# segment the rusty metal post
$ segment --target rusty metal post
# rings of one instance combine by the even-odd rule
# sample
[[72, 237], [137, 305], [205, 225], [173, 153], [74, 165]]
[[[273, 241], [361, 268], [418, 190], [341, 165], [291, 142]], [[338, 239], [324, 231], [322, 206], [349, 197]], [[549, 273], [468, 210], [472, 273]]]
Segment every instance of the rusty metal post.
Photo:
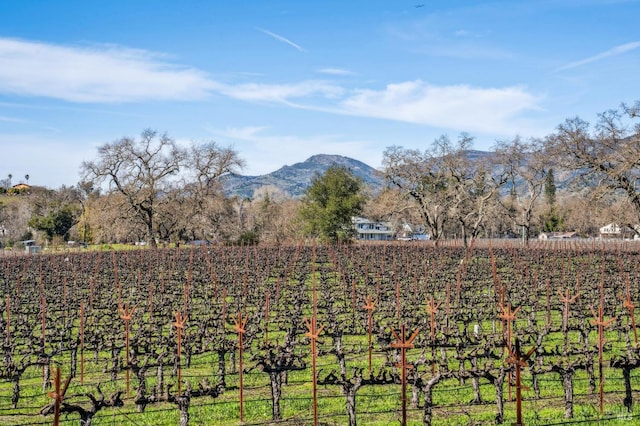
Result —
[[60, 406], [62, 401], [61, 392], [61, 376], [60, 367], [56, 367], [56, 372], [54, 378], [54, 391], [53, 395], [48, 394], [55, 399], [54, 404], [54, 426], [58, 426], [60, 417]]
[[267, 289], [265, 296], [265, 338], [264, 342], [266, 347], [268, 344], [269, 321], [270, 297], [270, 293]]
[[401, 305], [401, 286], [400, 281], [397, 277], [397, 275], [395, 272], [395, 262], [394, 265], [394, 279], [396, 284], [395, 287], [395, 293], [396, 315], [396, 320], [400, 321]]
[[312, 374], [312, 399], [314, 426], [318, 426], [317, 395], [317, 340], [324, 327], [318, 328], [317, 321], [317, 304], [316, 281], [315, 273], [316, 274], [315, 264], [316, 260], [316, 248], [314, 244], [313, 249], [312, 285], [312, 296], [313, 314], [310, 320], [305, 317], [305, 321], [308, 331], [304, 336], [309, 337], [311, 344]]
[[[501, 306], [502, 314], [499, 315], [499, 318], [503, 320], [504, 323], [506, 323], [506, 334], [505, 338], [507, 351], [511, 352], [511, 341], [512, 321], [514, 321], [517, 313], [520, 309], [520, 307], [516, 308], [513, 312], [511, 309], [511, 305], [512, 304], [508, 303], [506, 308], [503, 306]], [[511, 386], [511, 372], [509, 372], [508, 377], [508, 398], [511, 402], [512, 399]]]
[[6, 329], [6, 333], [7, 343], [10, 347], [11, 343], [11, 333], [10, 329], [11, 323], [11, 298], [9, 294], [7, 294], [6, 301], [6, 310], [7, 316]]
[[522, 415], [522, 397], [521, 393], [522, 389], [528, 389], [522, 385], [521, 376], [521, 369], [527, 366], [527, 362], [536, 349], [536, 347], [531, 348], [523, 357], [521, 353], [520, 342], [516, 337], [515, 346], [515, 350], [508, 349], [510, 355], [506, 361], [510, 364], [514, 365], [515, 369], [516, 404], [516, 421], [515, 426], [524, 426]]
[[80, 303], [80, 322], [79, 326], [80, 342], [80, 383], [84, 385], [84, 338], [85, 316], [85, 312], [84, 303], [82, 300]]
[[435, 315], [442, 303], [442, 301], [437, 304], [435, 303], [435, 299], [432, 297], [428, 303], [428, 305], [426, 309], [429, 314], [430, 322], [430, 340], [432, 347], [432, 373], [435, 373], [435, 354], [436, 350], [435, 343]]
[[366, 302], [362, 309], [367, 310], [367, 315], [368, 337], [368, 364], [369, 374], [373, 373], [372, 372], [372, 316], [372, 312], [375, 308], [376, 300], [372, 300], [371, 296], [366, 297]]
[[550, 327], [551, 321], [551, 295], [550, 280], [549, 277], [546, 281], [546, 325]]
[[558, 289], [558, 294], [560, 297], [560, 302], [564, 303], [563, 321], [562, 328], [563, 326], [563, 331], [565, 342], [565, 352], [567, 351], [568, 345], [568, 325], [570, 304], [575, 302], [579, 296], [579, 292], [573, 296], [570, 296], [570, 292], [568, 288], [565, 293], [566, 294], [561, 293]]
[[[41, 338], [42, 350], [45, 351], [46, 339], [46, 299], [44, 293], [43, 277], [42, 275], [41, 264], [42, 260], [40, 258], [40, 271], [39, 286], [40, 300], [41, 322]], [[42, 375], [43, 383], [45, 380], [45, 365], [42, 365]]]
[[402, 404], [402, 426], [407, 426], [406, 406], [407, 404], [406, 389], [406, 370], [414, 367], [406, 362], [406, 350], [414, 347], [412, 342], [417, 336], [420, 330], [419, 328], [415, 330], [409, 339], [406, 339], [405, 325], [402, 323], [400, 337], [392, 327], [391, 331], [396, 340], [397, 341], [391, 343], [391, 348], [399, 348], [401, 351], [401, 362], [395, 366], [401, 368]]
[[149, 284], [148, 291], [149, 295], [148, 299], [149, 303], [148, 307], [149, 319], [149, 325], [153, 324], [153, 297], [154, 287], [153, 282], [150, 281]]
[[53, 380], [54, 382], [54, 391], [47, 393], [47, 397], [54, 398], [54, 426], [59, 426], [60, 416], [60, 406], [63, 400], [71, 379], [70, 375], [66, 380], [64, 385], [61, 385], [61, 374], [60, 367], [57, 367], [55, 375]]
[[175, 320], [176, 320], [173, 324], [176, 328], [177, 337], [176, 335], [177, 343], [177, 372], [178, 392], [178, 396], [182, 395], [181, 394], [181, 364], [180, 360], [181, 356], [181, 343], [182, 331], [185, 327], [185, 324], [188, 318], [187, 314], [183, 317], [180, 311], [174, 313]]
[[608, 326], [617, 319], [615, 317], [604, 321], [604, 311], [602, 303], [601, 303], [598, 310], [598, 314], [597, 315], [591, 306], [591, 310], [595, 320], [591, 320], [591, 325], [598, 325], [598, 340], [599, 362], [599, 401], [600, 415], [604, 415], [604, 387], [603, 364], [603, 348], [606, 341], [604, 334], [604, 328]]
[[324, 327], [318, 328], [317, 324], [316, 315], [315, 315], [309, 320], [305, 319], [308, 330], [308, 332], [304, 335], [310, 338], [311, 344], [312, 370], [313, 381], [312, 386], [313, 410], [314, 426], [318, 426], [317, 397], [317, 340]]
[[240, 403], [239, 411], [240, 419], [241, 423], [244, 419], [243, 400], [243, 335], [245, 332], [245, 328], [248, 318], [248, 317], [243, 319], [242, 312], [239, 312], [237, 319], [234, 319], [234, 331], [236, 331], [238, 335], [239, 366], [239, 405]]
[[129, 344], [130, 328], [130, 323], [132, 316], [136, 309], [134, 305], [130, 310], [125, 304], [124, 308], [120, 307], [120, 318], [124, 321], [125, 325], [125, 335], [126, 367], [127, 365], [126, 374], [126, 390], [127, 398], [131, 397], [130, 396], [130, 364]]
[[450, 284], [448, 281], [446, 285], [445, 306], [445, 326], [447, 330], [449, 329], [449, 325], [450, 307]]
[[627, 309], [629, 315], [632, 328], [634, 336], [634, 341], [637, 347], [638, 341], [638, 337], [636, 324], [634, 312], [635, 311], [635, 307], [631, 299], [630, 291], [629, 287], [630, 285], [629, 280], [629, 276], [627, 273], [626, 280], [626, 294], [624, 299], [621, 295], [620, 298], [623, 302], [623, 307]]

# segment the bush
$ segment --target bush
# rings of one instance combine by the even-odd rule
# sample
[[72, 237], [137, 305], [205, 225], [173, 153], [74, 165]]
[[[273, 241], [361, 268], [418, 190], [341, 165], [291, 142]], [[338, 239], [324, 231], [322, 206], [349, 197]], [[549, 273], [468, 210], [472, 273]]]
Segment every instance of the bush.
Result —
[[238, 239], [237, 243], [240, 245], [257, 245], [259, 242], [259, 236], [257, 232], [253, 231], [246, 231], [242, 233]]

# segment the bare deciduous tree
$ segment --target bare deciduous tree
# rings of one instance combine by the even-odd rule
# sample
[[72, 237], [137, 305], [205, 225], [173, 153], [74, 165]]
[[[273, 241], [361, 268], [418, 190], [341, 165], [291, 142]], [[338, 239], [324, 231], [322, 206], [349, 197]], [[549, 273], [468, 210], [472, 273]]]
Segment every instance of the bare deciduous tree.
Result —
[[503, 199], [503, 204], [517, 226], [523, 230], [523, 237], [526, 243], [530, 240], [533, 228], [533, 212], [544, 190], [548, 169], [554, 166], [542, 140], [534, 139], [527, 142], [516, 136], [511, 142], [498, 142], [496, 149], [499, 163], [508, 177], [510, 188], [510, 195]]
[[640, 123], [632, 123], [639, 118], [640, 102], [632, 106], [624, 105], [618, 110], [609, 110], [598, 115], [599, 119], [592, 131], [588, 122], [577, 117], [565, 120], [548, 139], [554, 153], [568, 167], [577, 172], [580, 179], [592, 186], [624, 195], [635, 213], [634, 223], [627, 223], [633, 230], [640, 219]]
[[[218, 187], [213, 184], [220, 176], [243, 166], [243, 161], [239, 159], [236, 152], [229, 148], [220, 148], [214, 143], [192, 146], [190, 150], [179, 147], [176, 142], [165, 134], [159, 135], [157, 131], [148, 129], [143, 131], [139, 140], [126, 137], [98, 148], [98, 160], [83, 162], [81, 168], [84, 180], [98, 184], [106, 182], [110, 192], [122, 195], [126, 204], [128, 216], [145, 226], [148, 241], [154, 248], [161, 228], [160, 220], [162, 211], [168, 211], [169, 206], [182, 201], [168, 195], [178, 190], [183, 191], [182, 197], [188, 198], [192, 208], [186, 216], [188, 220], [192, 220], [196, 214], [203, 214], [204, 200], [212, 195]], [[178, 224], [166, 223], [162, 225], [165, 234], [175, 232]]]
[[434, 150], [427, 150], [423, 152], [419, 150], [405, 149], [399, 146], [391, 146], [384, 151], [383, 157], [384, 177], [391, 185], [399, 189], [405, 197], [414, 200], [422, 221], [429, 231], [433, 240], [437, 243], [442, 237], [444, 226], [449, 218], [448, 214], [451, 206], [455, 201], [451, 195], [447, 173], [440, 163], [440, 159]]
[[459, 229], [466, 245], [468, 239], [477, 237], [487, 213], [489, 205], [496, 198], [499, 189], [506, 181], [504, 175], [495, 175], [493, 165], [485, 158], [479, 156], [471, 158], [471, 147], [473, 138], [463, 132], [456, 143], [452, 143], [446, 135], [435, 140], [431, 148], [423, 152], [416, 150], [408, 150], [395, 146], [385, 149], [383, 163], [385, 170], [385, 179], [402, 192], [406, 198], [414, 200], [422, 220], [436, 243], [442, 238], [445, 226], [449, 222], [454, 221], [454, 228]]

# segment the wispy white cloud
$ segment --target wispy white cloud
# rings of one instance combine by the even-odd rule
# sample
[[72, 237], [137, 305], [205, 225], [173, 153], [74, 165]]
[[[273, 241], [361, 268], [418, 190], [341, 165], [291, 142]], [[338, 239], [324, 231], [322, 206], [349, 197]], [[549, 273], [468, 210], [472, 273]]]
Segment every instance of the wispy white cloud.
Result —
[[616, 46], [608, 50], [584, 59], [568, 63], [558, 68], [556, 71], [562, 71], [582, 66], [591, 63], [605, 59], [611, 57], [620, 55], [636, 49], [640, 48], [640, 41], [636, 41]]
[[160, 55], [145, 51], [116, 46], [67, 46], [4, 38], [0, 38], [0, 93], [18, 94], [25, 96], [42, 96], [76, 102], [133, 102], [147, 100], [186, 100], [201, 99], [207, 95], [211, 87], [211, 83], [203, 72], [192, 68], [175, 65], [163, 60]]
[[501, 133], [508, 134], [518, 130], [522, 124], [517, 118], [521, 113], [530, 110], [537, 110], [540, 99], [521, 87], [489, 88], [479, 88], [466, 85], [436, 86], [427, 84], [419, 80], [386, 85], [382, 90], [359, 90], [342, 101], [340, 106], [343, 113], [361, 116], [379, 118], [456, 129], [460, 131], [476, 131], [486, 133]]
[[277, 40], [289, 45], [301, 52], [306, 52], [306, 50], [299, 45], [297, 44], [285, 37], [275, 33], [268, 30], [257, 27], [256, 28], [257, 30], [266, 34]]
[[4, 116], [0, 116], [0, 122], [19, 123], [26, 123], [27, 121], [25, 120], [12, 117]]
[[345, 69], [337, 68], [323, 68], [316, 71], [319, 73], [331, 75], [345, 76], [350, 75], [355, 75], [355, 73], [351, 71]]
[[335, 98], [341, 95], [345, 91], [342, 87], [322, 81], [310, 80], [288, 84], [270, 84], [248, 83], [235, 85], [217, 84], [214, 85], [215, 90], [223, 94], [236, 99], [251, 101], [262, 101], [283, 102], [287, 103], [292, 99], [314, 96], [318, 95], [325, 98]]
[[291, 84], [270, 85], [266, 84], [221, 85], [215, 89], [223, 94], [240, 100], [284, 103], [292, 107], [335, 114], [383, 119], [452, 129], [488, 133], [513, 134], [530, 128], [519, 117], [523, 112], [540, 110], [541, 98], [518, 86], [510, 87], [486, 88], [463, 85], [439, 86], [427, 84], [419, 80], [390, 84], [380, 89], [349, 89], [322, 81], [307, 81]]
[[[327, 80], [307, 80], [290, 83], [248, 83], [236, 84], [214, 81], [200, 70], [174, 65], [165, 61], [162, 56], [154, 53], [113, 46], [72, 47], [0, 38], [0, 93], [47, 97], [82, 103], [134, 102], [152, 100], [184, 100], [203, 99], [214, 93], [243, 101], [280, 103], [292, 107], [335, 114], [366, 117], [452, 128], [459, 131], [506, 132], [522, 125], [517, 119], [522, 112], [537, 109], [540, 99], [521, 87], [474, 87], [467, 85], [435, 86], [418, 80], [394, 83], [378, 89], [365, 89], [342, 86]], [[345, 75], [349, 71], [337, 68], [324, 68], [324, 74]], [[639, 46], [640, 42], [619, 47], [616, 52], [627, 51]]]

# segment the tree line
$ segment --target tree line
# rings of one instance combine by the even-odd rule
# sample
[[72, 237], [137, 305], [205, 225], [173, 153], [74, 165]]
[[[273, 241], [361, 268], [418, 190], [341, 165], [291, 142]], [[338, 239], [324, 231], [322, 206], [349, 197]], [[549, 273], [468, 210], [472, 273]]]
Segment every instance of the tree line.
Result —
[[0, 203], [0, 239], [4, 245], [10, 245], [21, 239], [40, 238], [50, 242], [74, 239], [99, 244], [144, 241], [151, 245], [195, 241], [253, 244], [259, 242], [279, 244], [315, 237], [327, 242], [351, 240], [354, 235], [350, 217], [359, 215], [396, 224], [409, 223], [423, 227], [436, 242], [446, 238], [460, 238], [466, 243], [476, 238], [517, 237], [527, 240], [541, 232], [574, 231], [584, 236], [595, 236], [600, 226], [611, 222], [634, 229], [640, 222], [640, 192], [638, 188], [640, 173], [640, 102], [602, 112], [594, 126], [576, 116], [566, 120], [544, 138], [514, 138], [496, 141], [490, 152], [473, 151], [473, 136], [462, 132], [454, 141], [444, 134], [423, 149], [410, 149], [397, 145], [385, 148], [381, 171], [385, 184], [382, 191], [373, 193], [347, 169], [335, 165], [314, 178], [302, 199], [294, 199], [275, 187], [262, 187], [249, 199], [224, 195], [221, 180], [227, 174], [240, 172], [246, 163], [234, 149], [211, 142], [181, 147], [169, 136], [150, 129], [144, 130], [138, 138], [125, 137], [100, 146], [95, 159], [80, 164], [81, 180], [77, 185], [54, 190], [35, 187], [10, 202], [5, 197]]

